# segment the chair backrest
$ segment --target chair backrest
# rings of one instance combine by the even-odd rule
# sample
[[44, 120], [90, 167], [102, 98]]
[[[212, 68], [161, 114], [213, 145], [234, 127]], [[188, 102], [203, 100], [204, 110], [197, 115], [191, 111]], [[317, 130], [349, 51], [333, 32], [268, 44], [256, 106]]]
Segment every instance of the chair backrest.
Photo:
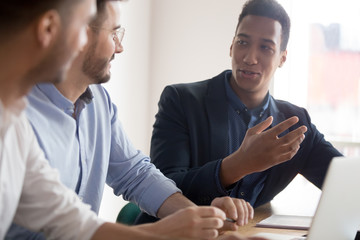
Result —
[[137, 217], [141, 212], [140, 208], [136, 205], [133, 203], [129, 202], [121, 209], [117, 217], [116, 222], [128, 225], [133, 225]]

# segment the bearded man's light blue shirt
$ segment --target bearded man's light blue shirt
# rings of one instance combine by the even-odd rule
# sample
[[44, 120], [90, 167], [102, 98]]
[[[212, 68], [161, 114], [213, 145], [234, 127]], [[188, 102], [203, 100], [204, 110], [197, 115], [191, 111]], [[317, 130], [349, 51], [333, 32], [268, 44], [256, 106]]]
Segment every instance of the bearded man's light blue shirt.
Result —
[[81, 97], [76, 101], [75, 105], [61, 94], [53, 84], [37, 84], [28, 95], [29, 105], [26, 111], [28, 117], [32, 125], [38, 140], [51, 166], [59, 170], [61, 181], [68, 187], [74, 190], [84, 202], [90, 204], [93, 211], [98, 213], [103, 193], [105, 182], [114, 189], [114, 194], [118, 195], [122, 194], [124, 199], [134, 202], [140, 206], [146, 212], [154, 216], [165, 199], [176, 192], [180, 192], [173, 181], [165, 177], [150, 161], [149, 157], [145, 155], [134, 147], [126, 135], [117, 116], [117, 108], [112, 102], [106, 90], [100, 85], [91, 85]]
[[92, 206], [92, 210], [98, 213], [103, 192], [105, 182], [114, 189], [116, 195], [123, 194], [124, 199], [137, 203], [146, 211], [152, 215], [156, 215], [157, 210], [166, 198], [180, 190], [176, 188], [174, 182], [165, 177], [150, 162], [150, 158], [135, 148], [127, 137], [118, 118], [116, 106], [112, 102], [106, 90], [100, 85], [91, 85], [75, 104], [76, 106], [75, 118], [73, 117], [74, 111], [74, 104], [63, 96], [52, 84], [38, 84], [28, 96], [30, 105], [27, 111], [27, 115], [36, 133], [39, 142], [51, 165], [59, 170], [62, 182], [77, 193], [84, 201]]

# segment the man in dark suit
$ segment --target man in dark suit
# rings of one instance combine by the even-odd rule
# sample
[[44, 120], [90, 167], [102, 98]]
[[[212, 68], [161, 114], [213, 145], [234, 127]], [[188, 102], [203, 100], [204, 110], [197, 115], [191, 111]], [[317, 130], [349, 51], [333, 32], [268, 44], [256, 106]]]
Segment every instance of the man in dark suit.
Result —
[[311, 122], [308, 112], [304, 109], [287, 102], [274, 99], [269, 93], [269, 85], [277, 68], [282, 66], [286, 60], [287, 53], [286, 49], [290, 30], [290, 20], [285, 10], [274, 0], [250, 0], [245, 5], [241, 13], [230, 50], [232, 61], [232, 70], [227, 70], [211, 79], [199, 82], [167, 86], [160, 97], [159, 110], [156, 116], [151, 145], [151, 157], [153, 162], [165, 175], [174, 180], [188, 198], [200, 205], [209, 204], [212, 199], [221, 196], [230, 196], [244, 199], [256, 207], [268, 202], [288, 185], [295, 176], [299, 173], [321, 189], [328, 166], [332, 158], [341, 155], [324, 137]]

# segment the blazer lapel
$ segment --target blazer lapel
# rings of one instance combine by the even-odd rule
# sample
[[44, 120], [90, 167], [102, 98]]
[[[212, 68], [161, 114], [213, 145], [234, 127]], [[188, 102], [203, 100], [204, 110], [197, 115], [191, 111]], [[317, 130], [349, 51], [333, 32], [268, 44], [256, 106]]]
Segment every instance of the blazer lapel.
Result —
[[225, 81], [225, 72], [209, 80], [208, 87], [208, 91], [205, 97], [205, 105], [208, 119], [209, 123], [210, 133], [210, 152], [212, 160], [223, 158], [227, 155], [228, 143], [228, 130], [229, 132], [228, 121], [227, 99], [226, 97], [224, 81]]

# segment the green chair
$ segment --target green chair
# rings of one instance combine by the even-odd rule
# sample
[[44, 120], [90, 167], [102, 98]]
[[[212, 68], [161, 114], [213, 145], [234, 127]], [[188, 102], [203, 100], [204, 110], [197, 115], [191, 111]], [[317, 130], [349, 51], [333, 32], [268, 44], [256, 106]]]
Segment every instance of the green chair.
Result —
[[121, 209], [117, 217], [116, 222], [128, 225], [133, 225], [137, 217], [141, 212], [140, 208], [136, 205], [133, 203], [129, 202]]

